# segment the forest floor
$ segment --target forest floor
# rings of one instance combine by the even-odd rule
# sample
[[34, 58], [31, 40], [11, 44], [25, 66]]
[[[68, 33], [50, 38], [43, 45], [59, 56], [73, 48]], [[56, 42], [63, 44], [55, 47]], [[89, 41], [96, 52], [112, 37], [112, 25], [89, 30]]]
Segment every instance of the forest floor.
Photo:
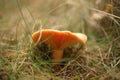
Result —
[[[101, 10], [98, 9], [93, 6], [94, 2], [94, 0], [92, 2], [80, 0], [62, 0], [58, 1], [58, 0], [54, 1], [52, 0], [48, 1], [44, 0], [37, 0], [34, 2], [31, 0], [27, 2], [26, 2], [22, 0], [18, 0], [14, 1], [14, 0], [9, 3], [2, 1], [0, 3], [2, 7], [2, 9], [0, 6], [0, 63], [0, 80], [119, 80], [120, 78], [120, 18], [117, 14], [120, 10], [112, 4], [107, 3], [102, 6], [106, 5], [105, 9]], [[86, 34], [88, 38], [87, 42], [84, 47], [84, 49], [77, 49], [77, 51], [72, 51], [68, 48], [66, 48], [67, 54], [71, 53], [75, 54], [74, 57], [70, 57], [66, 62], [66, 63], [61, 64], [63, 65], [60, 70], [55, 70], [52, 65], [53, 65], [49, 60], [45, 60], [42, 56], [42, 52], [38, 49], [36, 49], [36, 47], [33, 43], [32, 38], [32, 34], [36, 31], [40, 30], [41, 29], [47, 29], [68, 30], [74, 32], [78, 32]], [[116, 11], [116, 13], [109, 13], [111, 9]], [[50, 52], [49, 48], [46, 52]], [[2, 5], [3, 2], [6, 6]], [[39, 55], [34, 55], [36, 53]], [[50, 55], [46, 55], [44, 56], [48, 56]]]

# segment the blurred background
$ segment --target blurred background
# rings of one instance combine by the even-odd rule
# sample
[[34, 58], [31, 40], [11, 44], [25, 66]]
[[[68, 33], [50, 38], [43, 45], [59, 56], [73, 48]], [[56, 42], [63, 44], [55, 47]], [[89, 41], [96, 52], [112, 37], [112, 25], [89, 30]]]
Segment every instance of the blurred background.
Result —
[[[12, 31], [16, 30], [12, 28], [18, 27], [16, 28], [19, 30], [20, 27], [20, 31], [18, 31], [18, 35], [19, 34], [24, 30], [32, 32], [36, 31], [40, 29], [40, 27], [41, 25], [43, 29], [48, 28], [63, 30], [68, 30], [77, 32], [88, 33], [88, 35], [95, 29], [96, 32], [102, 31], [100, 34], [104, 35], [109, 36], [108, 33], [112, 30], [116, 32], [116, 35], [119, 35], [119, 31], [117, 27], [118, 24], [119, 26], [119, 4], [120, 6], [119, 0], [103, 0], [105, 1], [99, 0], [93, 0], [89, 1], [79, 0], [34, 0], [36, 1], [30, 0], [10, 0], [12, 1], [5, 0], [1, 0], [0, 3], [0, 30], [5, 29], [9, 27], [12, 35]], [[109, 26], [112, 26], [114, 23], [111, 22], [116, 22], [116, 26], [114, 28]], [[103, 34], [103, 29], [105, 30]]]
[[[1, 0], [0, 3], [0, 33], [1, 39], [3, 39], [7, 37], [15, 39], [15, 38], [17, 34], [17, 38], [23, 39], [23, 37], [30, 37], [32, 33], [42, 28], [44, 29], [49, 28], [51, 29], [68, 30], [75, 32], [78, 32], [85, 33], [91, 41], [89, 42], [93, 44], [92, 41], [95, 42], [100, 40], [103, 38], [110, 40], [112, 39], [113, 40], [117, 38], [120, 34], [120, 30], [119, 26], [120, 22], [120, 13], [119, 15], [120, 9], [120, 4], [119, 0], [103, 0], [105, 1], [99, 0], [89, 0], [91, 1], [83, 0], [34, 0], [36, 1], [30, 0], [10, 0], [12, 1], [5, 0]], [[119, 43], [118, 47], [120, 45]]]

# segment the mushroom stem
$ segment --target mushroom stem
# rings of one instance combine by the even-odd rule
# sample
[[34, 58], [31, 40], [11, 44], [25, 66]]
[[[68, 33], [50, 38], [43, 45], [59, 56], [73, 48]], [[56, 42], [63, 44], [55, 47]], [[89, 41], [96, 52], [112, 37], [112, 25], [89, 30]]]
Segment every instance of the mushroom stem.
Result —
[[60, 63], [61, 58], [62, 60], [63, 54], [63, 50], [54, 50], [52, 55], [53, 61], [54, 63], [58, 64], [59, 61]]

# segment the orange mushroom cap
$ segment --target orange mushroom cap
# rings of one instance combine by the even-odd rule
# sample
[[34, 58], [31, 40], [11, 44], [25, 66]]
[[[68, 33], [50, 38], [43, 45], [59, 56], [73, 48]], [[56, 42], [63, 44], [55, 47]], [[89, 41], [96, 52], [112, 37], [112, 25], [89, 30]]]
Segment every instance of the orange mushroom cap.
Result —
[[[85, 34], [79, 33], [73, 33], [69, 31], [62, 31], [50, 29], [44, 29], [39, 31], [38, 31], [34, 33], [33, 32], [32, 38], [34, 42], [34, 43], [38, 43], [40, 41], [41, 40], [47, 44], [47, 45], [51, 46], [52, 50], [54, 51], [53, 56], [54, 59], [61, 59], [62, 57], [64, 48], [69, 46], [70, 45], [71, 45], [78, 42], [82, 44], [83, 46], [85, 44], [87, 40], [87, 36]], [[40, 40], [38, 39], [40, 38]]]
[[41, 40], [45, 42], [45, 43], [49, 45], [54, 49], [62, 49], [68, 46], [77, 42], [80, 42], [81, 44], [85, 44], [87, 40], [87, 36], [85, 34], [79, 33], [73, 33], [69, 31], [63, 31], [48, 29], [43, 29], [43, 30], [35, 32], [34, 34], [33, 32], [32, 38], [34, 42], [34, 43], [38, 43], [40, 41], [38, 41], [40, 36], [41, 36]]

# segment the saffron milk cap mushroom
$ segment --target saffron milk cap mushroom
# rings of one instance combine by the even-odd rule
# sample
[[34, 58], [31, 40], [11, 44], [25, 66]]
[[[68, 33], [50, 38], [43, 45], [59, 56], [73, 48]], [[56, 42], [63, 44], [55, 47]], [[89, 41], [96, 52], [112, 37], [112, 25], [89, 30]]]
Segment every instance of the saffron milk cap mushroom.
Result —
[[79, 33], [73, 33], [69, 31], [62, 31], [50, 29], [44, 29], [39, 31], [38, 31], [34, 33], [33, 32], [32, 38], [34, 43], [40, 43], [38, 42], [42, 41], [48, 45], [52, 48], [52, 53], [53, 51], [52, 55], [52, 59], [57, 62], [58, 61], [62, 59], [63, 55], [64, 49], [69, 46], [79, 42], [80, 44], [84, 45], [85, 44], [87, 40], [87, 36], [85, 34]]

